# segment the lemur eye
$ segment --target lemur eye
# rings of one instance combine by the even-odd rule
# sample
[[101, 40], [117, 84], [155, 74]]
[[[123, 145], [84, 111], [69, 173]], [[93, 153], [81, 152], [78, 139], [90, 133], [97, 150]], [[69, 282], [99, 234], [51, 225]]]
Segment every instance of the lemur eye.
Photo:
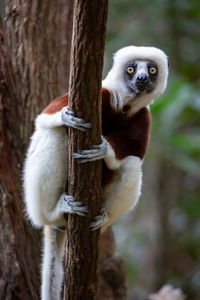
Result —
[[128, 67], [127, 67], [126, 71], [128, 74], [132, 74], [135, 70], [134, 67], [130, 66]]
[[155, 75], [157, 72], [157, 68], [155, 67], [150, 67], [149, 69], [149, 73], [153, 75]]

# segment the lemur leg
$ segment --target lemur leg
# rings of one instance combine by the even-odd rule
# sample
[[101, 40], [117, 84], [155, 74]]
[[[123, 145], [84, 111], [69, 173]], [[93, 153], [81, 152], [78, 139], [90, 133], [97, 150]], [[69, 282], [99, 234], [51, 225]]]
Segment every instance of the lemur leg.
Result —
[[42, 273], [41, 300], [59, 300], [61, 296], [61, 293], [63, 281], [63, 261], [65, 241], [66, 232], [59, 231], [47, 225], [48, 226], [44, 226], [44, 245], [43, 254]]
[[104, 206], [107, 212], [108, 216], [108, 222], [102, 225], [101, 232], [105, 231], [106, 228], [111, 225], [122, 216], [128, 212], [132, 208], [133, 210], [138, 202], [141, 191], [142, 179], [142, 160], [138, 157], [132, 156], [128, 156], [123, 162], [117, 173], [118, 173], [112, 186], [106, 190], [104, 192], [103, 196]]
[[104, 204], [104, 208], [100, 211], [100, 215], [94, 217], [90, 225], [93, 231], [101, 227], [101, 232], [105, 231], [106, 228], [114, 223], [121, 216], [125, 214], [131, 207], [134, 208], [138, 201], [140, 195], [142, 179], [142, 161], [140, 158], [133, 156], [128, 156], [123, 162], [118, 170], [116, 175], [115, 180], [108, 188], [104, 190], [103, 198]]
[[[139, 197], [141, 185], [141, 168], [142, 162], [139, 157], [132, 156], [128, 156], [125, 160], [120, 160], [116, 159], [114, 151], [104, 137], [102, 137], [103, 142], [99, 145], [92, 145], [90, 150], [78, 150], [77, 153], [73, 153], [72, 156], [77, 159], [79, 163], [83, 163], [100, 159], [104, 158], [104, 159], [108, 165], [113, 167], [113, 169], [117, 170], [117, 176], [112, 186], [107, 190], [109, 191], [104, 191], [104, 206], [100, 212], [100, 215], [94, 217], [92, 222], [90, 225], [93, 231], [101, 227], [102, 233], [108, 226], [113, 224], [119, 217], [127, 212], [131, 206], [133, 206], [136, 204]], [[123, 200], [123, 206], [122, 203], [122, 198]]]
[[64, 231], [66, 222], [63, 217], [63, 213], [74, 213], [80, 215], [84, 217], [89, 208], [81, 205], [81, 202], [75, 202], [73, 197], [67, 195], [63, 193], [60, 197], [56, 206], [54, 210], [52, 210], [46, 214], [46, 218], [48, 218], [49, 223], [54, 225], [44, 225], [44, 247], [43, 254], [42, 273], [42, 277], [41, 300], [60, 300], [63, 278], [63, 257], [64, 253], [65, 237], [66, 233]]
[[[57, 204], [53, 207], [54, 200], [49, 202], [53, 205], [49, 205], [48, 209], [44, 208], [43, 211], [45, 218], [50, 225], [44, 226], [44, 248], [42, 268], [42, 277], [41, 300], [60, 300], [63, 280], [63, 260], [65, 241], [65, 232], [62, 231], [65, 227], [66, 222], [63, 217], [63, 213], [75, 213], [84, 217], [89, 208], [81, 205], [81, 202], [75, 202], [73, 197], [63, 193], [59, 198], [57, 189], [53, 194], [51, 190], [45, 188], [43, 191], [46, 199], [58, 199]], [[52, 122], [49, 122], [49, 116], [47, 115], [41, 117], [39, 121], [41, 126], [45, 128], [52, 128], [65, 125], [84, 131], [91, 127], [91, 123], [87, 123], [82, 119], [76, 118], [74, 113], [70, 112], [66, 106], [61, 112], [58, 112], [56, 116], [50, 117]], [[61, 170], [62, 166], [57, 165], [57, 169]], [[48, 178], [47, 179], [48, 185], [52, 186]], [[61, 182], [59, 182], [58, 186], [62, 186]], [[55, 167], [55, 163], [52, 172], [53, 174]], [[63, 144], [61, 140], [61, 145]]]

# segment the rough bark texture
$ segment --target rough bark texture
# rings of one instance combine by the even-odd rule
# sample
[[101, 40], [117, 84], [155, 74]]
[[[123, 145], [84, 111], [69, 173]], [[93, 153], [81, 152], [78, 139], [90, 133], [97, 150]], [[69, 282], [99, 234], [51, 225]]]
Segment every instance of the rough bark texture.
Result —
[[32, 230], [24, 218], [24, 209], [22, 199], [21, 177], [24, 154], [33, 126], [33, 120], [36, 114], [48, 104], [52, 99], [66, 91], [66, 85], [68, 76], [67, 67], [69, 60], [66, 49], [70, 50], [72, 5], [73, 1], [58, 0], [56, 4], [51, 0], [38, 1], [40, 0], [28, 1], [7, 0], [5, 10], [4, 32], [0, 32], [0, 217], [1, 221], [0, 230], [0, 299], [39, 299], [40, 272], [39, 268], [40, 258], [40, 239], [38, 231]]
[[23, 128], [20, 129], [21, 140], [26, 144], [29, 138], [35, 116], [52, 100], [58, 96], [66, 92], [67, 89], [69, 56], [67, 53], [70, 52], [71, 30], [71, 21], [73, 9], [73, 1], [69, 1], [59, 0], [56, 5], [54, 0], [32, 1], [6, 0], [6, 41], [12, 69], [12, 78], [15, 92], [18, 100], [18, 117]]
[[127, 288], [126, 281], [125, 266], [124, 262], [120, 256], [116, 252], [116, 248], [113, 233], [111, 228], [109, 228], [101, 235], [100, 246], [100, 256], [99, 273], [100, 275], [99, 280], [99, 284], [97, 298], [99, 300], [127, 300]]
[[93, 217], [99, 214], [101, 206], [101, 187], [102, 183], [101, 170], [101, 161], [96, 161], [84, 164], [78, 164], [76, 160], [71, 158], [71, 154], [79, 149], [86, 149], [92, 144], [99, 144], [101, 141], [101, 84], [106, 25], [107, 13], [107, 0], [100, 1], [78, 0], [74, 4], [74, 11], [71, 64], [69, 91], [69, 101], [70, 107], [78, 116], [83, 118], [87, 121], [92, 122], [93, 126], [91, 129], [84, 133], [77, 130], [69, 129], [69, 194], [74, 196], [76, 201], [80, 201], [89, 208], [88, 216], [84, 218], [74, 215], [68, 216], [68, 227], [66, 261], [66, 272], [64, 298], [69, 300], [84, 299], [96, 299], [98, 277], [97, 273], [99, 238], [99, 231], [91, 231], [89, 225]]

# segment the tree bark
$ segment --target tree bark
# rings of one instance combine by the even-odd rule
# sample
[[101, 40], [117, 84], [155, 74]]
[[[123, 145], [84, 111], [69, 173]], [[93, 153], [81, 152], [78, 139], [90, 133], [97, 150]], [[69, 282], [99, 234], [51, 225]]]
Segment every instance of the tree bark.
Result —
[[99, 300], [127, 300], [127, 287], [126, 280], [125, 265], [123, 259], [116, 253], [116, 249], [114, 237], [113, 233], [111, 228], [109, 228], [101, 235], [100, 246], [100, 256], [99, 273], [100, 275], [99, 280], [99, 284], [97, 298]]
[[78, 164], [76, 160], [71, 158], [71, 154], [79, 149], [87, 149], [89, 145], [101, 143], [101, 85], [104, 49], [106, 28], [107, 10], [107, 0], [100, 1], [80, 0], [76, 0], [74, 6], [74, 11], [71, 64], [69, 91], [69, 101], [70, 109], [76, 113], [78, 117], [84, 118], [87, 122], [92, 122], [93, 127], [85, 133], [69, 128], [69, 194], [75, 196], [75, 201], [79, 201], [88, 207], [89, 211], [88, 216], [84, 218], [76, 215], [68, 215], [68, 224], [66, 262], [66, 272], [64, 298], [69, 300], [84, 299], [96, 299], [98, 277], [97, 273], [99, 238], [99, 230], [92, 232], [89, 226], [93, 216], [100, 214], [102, 181], [101, 172], [101, 161], [90, 162], [85, 164]]
[[0, 32], [0, 217], [1, 221], [0, 232], [0, 299], [39, 299], [40, 281], [39, 271], [40, 255], [40, 234], [31, 228], [24, 218], [24, 206], [22, 201], [21, 182], [22, 167], [24, 158], [24, 152], [32, 130], [34, 117], [54, 98], [66, 91], [68, 74], [67, 66], [69, 59], [71, 32], [73, 1], [58, 0], [56, 6], [54, 1], [46, 0], [42, 1], [36, 0], [30, 1], [6, 0], [4, 30]]

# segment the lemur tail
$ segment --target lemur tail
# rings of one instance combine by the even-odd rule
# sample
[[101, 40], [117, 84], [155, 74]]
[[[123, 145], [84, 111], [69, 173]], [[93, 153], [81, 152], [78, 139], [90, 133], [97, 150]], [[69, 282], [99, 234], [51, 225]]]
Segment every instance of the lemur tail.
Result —
[[66, 233], [58, 230], [46, 225], [44, 227], [43, 254], [42, 269], [41, 271], [42, 275], [41, 298], [43, 300], [60, 300], [63, 280], [63, 259], [64, 253], [65, 237]]

